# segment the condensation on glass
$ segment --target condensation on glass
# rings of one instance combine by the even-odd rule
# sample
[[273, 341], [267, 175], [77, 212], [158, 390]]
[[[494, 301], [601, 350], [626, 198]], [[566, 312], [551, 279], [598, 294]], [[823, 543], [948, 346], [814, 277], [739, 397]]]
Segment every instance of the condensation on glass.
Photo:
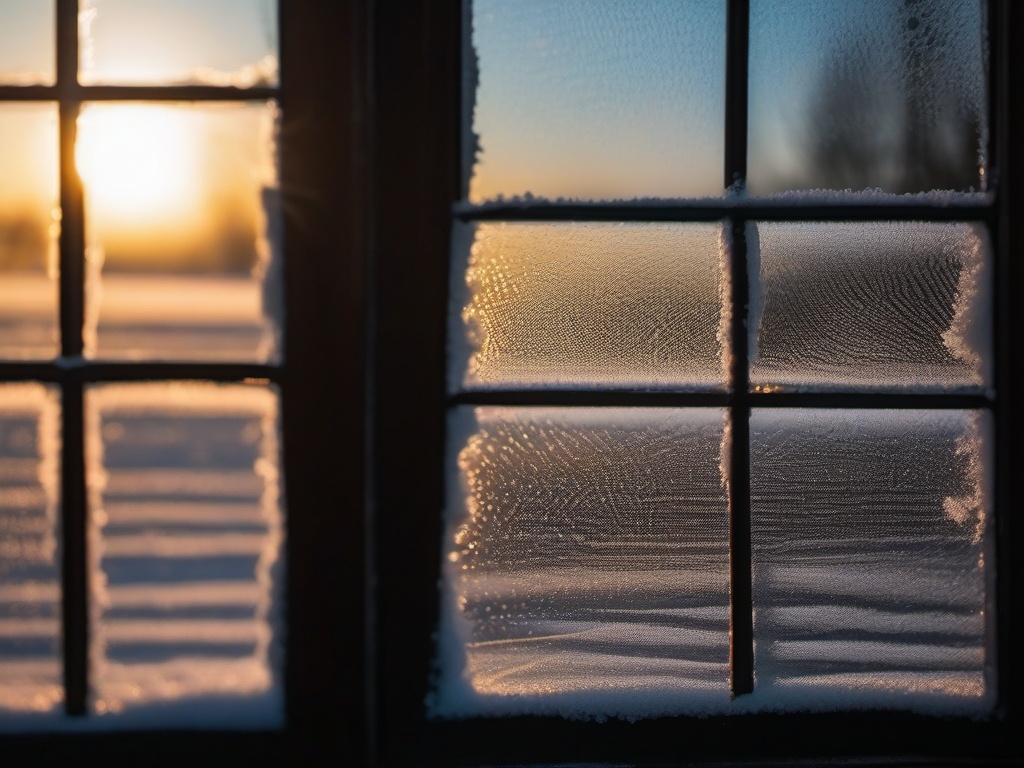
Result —
[[195, 104], [116, 103], [86, 105], [79, 119], [77, 161], [86, 189], [86, 312], [84, 332], [85, 354], [91, 358], [147, 360], [203, 360], [277, 362], [281, 346], [281, 217], [276, 158], [278, 110], [275, 102], [222, 102]]
[[80, 46], [79, 79], [82, 84], [153, 85], [192, 84], [243, 87], [272, 86], [278, 83], [278, 38], [277, 3], [273, 0], [80, 0]]
[[0, 106], [0, 359], [16, 360], [53, 358], [59, 350], [57, 260], [57, 244], [59, 236], [58, 153], [58, 109], [54, 103], [3, 102]]
[[994, 703], [994, 668], [989, 654], [992, 632], [986, 581], [992, 561], [990, 507], [992, 421], [989, 414], [977, 411], [754, 409], [751, 419], [751, 495], [756, 696], [778, 705], [806, 708], [895, 707], [929, 711], [983, 711]]
[[464, 135], [464, 159], [470, 203], [521, 197], [596, 200], [722, 196], [725, 47], [725, 2], [678, 3], [673, 0], [653, 0], [639, 4], [607, 0], [473, 0], [471, 46], [464, 56], [468, 86]]
[[450, 388], [471, 390], [543, 386], [565, 388], [634, 387], [702, 390], [724, 387], [728, 376], [730, 312], [727, 249], [722, 224], [522, 223], [457, 225], [453, 239]]
[[271, 386], [261, 385], [167, 382], [91, 386], [86, 394], [91, 606], [90, 633], [91, 706], [96, 715], [119, 715], [127, 722], [151, 708], [160, 713], [160, 725], [276, 725], [282, 720], [282, 549], [283, 527], [278, 436], [278, 395]]
[[52, 85], [55, 81], [56, 54], [55, 47], [55, 0], [4, 0], [0, 5], [0, 85]]
[[60, 405], [55, 389], [36, 383], [0, 384], [0, 731], [8, 720], [18, 715], [59, 712], [64, 698], [62, 683], [60, 574], [57, 538], [59, 495], [60, 439]]
[[854, 3], [822, 3], [817, 0], [750, 0], [750, 81], [748, 190], [757, 195], [812, 189], [901, 194], [940, 191], [970, 192], [986, 190], [988, 124], [986, 10], [985, 0], [923, 0], [916, 2], [870, 0]]
[[964, 391], [983, 389], [991, 385], [991, 253], [986, 227], [971, 223], [760, 223], [748, 225], [747, 239], [750, 274], [750, 382], [755, 389]]
[[729, 701], [729, 583], [728, 514], [723, 459], [727, 446], [726, 417], [722, 409], [520, 408], [463, 408], [455, 410], [449, 428], [450, 466], [438, 685], [430, 706], [437, 717], [517, 712], [633, 716], [701, 711]]

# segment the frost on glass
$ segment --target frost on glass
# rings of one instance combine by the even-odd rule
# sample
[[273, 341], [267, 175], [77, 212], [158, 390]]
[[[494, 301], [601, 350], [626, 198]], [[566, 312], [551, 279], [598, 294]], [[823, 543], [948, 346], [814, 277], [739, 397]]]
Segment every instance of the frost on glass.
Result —
[[725, 48], [725, 0], [679, 3], [672, 0], [651, 0], [639, 4], [607, 0], [472, 0], [472, 49], [466, 51], [466, 117], [464, 155], [470, 203], [513, 197], [566, 198], [590, 200], [722, 196]]
[[172, 383], [93, 386], [87, 393], [87, 445], [90, 518], [91, 648], [92, 709], [97, 714], [147, 722], [146, 711], [158, 712], [160, 726], [278, 725], [282, 717], [282, 517], [276, 393], [267, 386]]
[[637, 716], [718, 709], [729, 701], [729, 572], [727, 496], [723, 474], [725, 412], [718, 409], [466, 408], [456, 410], [450, 426], [451, 456], [438, 684], [431, 703], [433, 714], [446, 717], [517, 713], [557, 713], [573, 716]]
[[452, 390], [542, 386], [701, 389], [721, 388], [727, 380], [730, 319], [727, 250], [721, 224], [484, 223], [457, 226], [453, 240], [450, 383]]
[[79, 79], [83, 84], [160, 85], [192, 84], [243, 87], [276, 85], [278, 81], [278, 33], [276, 0], [80, 0], [79, 26], [80, 44]]
[[85, 350], [88, 357], [109, 359], [275, 361], [280, 357], [282, 313], [281, 309], [280, 196], [277, 182], [276, 139], [278, 110], [274, 101], [191, 105], [139, 103], [87, 104], [80, 118], [76, 160], [85, 183], [87, 236]]
[[977, 411], [892, 411], [754, 410], [751, 420], [751, 493], [756, 697], [776, 705], [815, 709], [894, 707], [926, 711], [985, 711], [995, 700], [985, 576], [991, 564], [989, 513], [991, 418]]
[[56, 53], [55, 0], [4, 0], [0, 5], [0, 85], [52, 85], [55, 79]]
[[57, 284], [57, 242], [59, 235], [58, 164], [58, 116], [56, 104], [50, 103], [3, 102], [0, 106], [0, 359], [44, 359], [53, 357], [58, 353]]
[[748, 227], [748, 249], [751, 274], [750, 335], [750, 380], [755, 389], [797, 389], [964, 390], [984, 388], [991, 384], [991, 308], [990, 245], [984, 225], [964, 223], [760, 223]]
[[986, 82], [987, 23], [984, 0], [865, 0], [855, 3], [822, 3], [817, 0], [751, 0], [750, 38], [749, 191], [758, 195], [808, 189], [919, 193], [935, 190], [967, 192], [986, 190], [987, 99]]
[[0, 727], [15, 714], [48, 713], [59, 710], [63, 701], [61, 654], [60, 595], [57, 535], [59, 492], [60, 417], [57, 393], [41, 384], [0, 384]]

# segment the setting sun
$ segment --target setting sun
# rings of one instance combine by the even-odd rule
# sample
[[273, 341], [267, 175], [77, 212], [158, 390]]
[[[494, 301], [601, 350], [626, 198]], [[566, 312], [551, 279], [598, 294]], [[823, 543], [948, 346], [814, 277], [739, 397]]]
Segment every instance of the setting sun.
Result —
[[104, 105], [87, 108], [80, 118], [76, 160], [90, 204], [108, 220], [136, 223], [143, 219], [186, 213], [195, 197], [188, 192], [196, 180], [196, 146], [190, 130], [171, 108], [143, 105]]

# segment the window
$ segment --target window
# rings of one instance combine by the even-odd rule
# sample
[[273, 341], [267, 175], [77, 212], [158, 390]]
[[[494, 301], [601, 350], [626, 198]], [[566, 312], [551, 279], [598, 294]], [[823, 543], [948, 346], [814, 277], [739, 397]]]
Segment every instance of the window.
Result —
[[[34, 72], [12, 61], [9, 78], [18, 82], [2, 105], [10, 148], [8, 214], [23, 217], [10, 226], [39, 234], [12, 244], [5, 267], [20, 301], [7, 306], [6, 358], [26, 361], [6, 372], [4, 405], [16, 416], [5, 425], [5, 465], [22, 468], [10, 479], [5, 507], [5, 673], [0, 699], [14, 726], [38, 728], [218, 725], [218, 718], [270, 728], [282, 720], [280, 596], [282, 506], [280, 502], [277, 390], [280, 328], [275, 313], [281, 253], [276, 158], [277, 41], [273, 2], [202, 14], [198, 5], [108, 2], [18, 4], [4, 10], [17, 26], [39, 26], [40, 46], [57, 70]], [[160, 34], [183, 35], [198, 24], [220, 44], [167, 45]], [[15, 163], [30, 148], [28, 168]]]
[[[988, 713], [996, 700], [989, 603], [991, 422], [989, 229], [977, 220], [987, 172], [984, 8], [980, 4], [877, 4], [819, 14], [796, 0], [752, 2], [749, 39], [731, 38], [749, 72], [749, 115], [729, 114], [749, 130], [727, 154], [725, 114], [738, 98], [726, 88], [726, 4], [652, 4], [639, 11], [608, 2], [583, 6], [476, 1], [472, 6], [475, 155], [463, 220], [454, 230], [450, 387], [459, 400], [450, 422], [449, 526], [437, 710], [449, 714], [508, 712], [636, 716], [794, 708], [889, 708]], [[874, 220], [849, 222], [838, 204], [824, 220], [799, 220], [801, 206], [787, 195], [819, 186], [819, 199], [875, 201]], [[597, 408], [552, 407], [548, 395], [591, 392]], [[578, 202], [570, 214], [548, 206], [548, 222], [529, 220], [551, 198]], [[895, 192], [915, 193], [924, 205], [908, 219]], [[729, 216], [687, 202], [694, 197], [723, 199]], [[525, 215], [501, 206], [506, 196], [537, 203]], [[874, 108], [875, 131], [849, 125]], [[630, 408], [602, 397], [606, 392], [630, 392]], [[876, 399], [877, 394], [900, 394], [903, 411]], [[784, 222], [774, 210], [747, 208], [789, 202]], [[870, 39], [878, 66], [857, 57]], [[476, 394], [489, 394], [502, 408], [477, 405]], [[944, 205], [941, 223], [927, 209], [934, 198]], [[599, 205], [619, 201], [616, 222]]]
[[[809, 639], [807, 666], [843, 676], [865, 661], [865, 670], [880, 659], [842, 658], [838, 647], [824, 648], [834, 638], [813, 627], [755, 624], [752, 609], [778, 598], [750, 570], [764, 572], [792, 539], [844, 539], [849, 533], [830, 520], [807, 520], [808, 529], [768, 526], [774, 494], [809, 498], [822, 490], [823, 472], [847, 478], [844, 493], [864, 525], [875, 526], [881, 519], [868, 496], [889, 494], [890, 479], [873, 488], [876, 470], [859, 472], [856, 460], [836, 457], [836, 448], [874, 442], [892, 458], [887, 470], [906, 473], [896, 465], [911, 433], [918, 433], [917, 454], [922, 466], [943, 455], [961, 482], [968, 467], [953, 457], [974, 430], [992, 429], [987, 444], [994, 449], [1013, 399], [998, 358], [993, 380], [983, 370], [966, 374], [976, 383], [963, 387], [922, 387], [902, 365], [922, 349], [867, 371], [849, 371], [838, 381], [827, 373], [807, 387], [806, 370], [774, 368], [784, 315], [806, 306], [807, 298], [793, 295], [798, 281], [779, 270], [797, 240], [846, 242], [865, 257], [881, 242], [903, 241], [900, 258], [912, 263], [925, 242], [992, 236], [993, 267], [1004, 269], [999, 211], [1009, 191], [970, 194], [982, 185], [977, 162], [973, 182], [958, 165], [935, 179], [939, 163], [906, 161], [916, 174], [922, 166], [935, 184], [900, 170], [900, 162], [868, 168], [880, 180], [870, 185], [898, 194], [935, 187], [967, 192], [955, 202], [936, 195], [894, 201], [882, 194], [826, 196], [795, 192], [781, 199], [766, 197], [783, 189], [839, 188], [868, 186], [849, 173], [837, 146], [817, 158], [834, 158], [816, 177], [807, 134], [796, 134], [808, 177], [778, 181], [775, 159], [754, 143], [763, 129], [754, 106], [779, 79], [773, 66], [793, 52], [804, 53], [798, 40], [772, 49], [764, 62], [772, 10], [763, 3], [728, 3], [730, 37], [721, 58], [726, 97], [717, 140], [684, 133], [678, 144], [697, 147], [692, 162], [698, 171], [708, 156], [719, 158], [727, 173], [719, 189], [664, 192], [660, 186], [647, 200], [629, 200], [644, 193], [630, 186], [649, 146], [666, 167], [653, 162], [650, 185], [672, 184], [672, 171], [687, 148], [670, 144], [667, 151], [656, 135], [649, 144], [631, 143], [615, 122], [623, 98], [626, 125], [641, 124], [646, 113], [627, 100], [638, 91], [676, 92], [679, 64], [694, 46], [680, 42], [681, 53], [665, 65], [658, 37], [637, 51], [659, 62], [656, 77], [631, 60], [625, 89], [600, 64], [627, 58], [618, 47], [635, 32], [619, 16], [657, 16], [654, 34], [685, 42], [673, 18], [687, 15], [679, 6], [651, 5], [636, 15], [623, 7], [587, 6], [595, 18], [573, 20], [568, 5], [477, 3], [463, 18], [464, 89], [492, 112], [471, 122], [464, 108], [458, 126], [475, 125], [480, 153], [468, 188], [469, 202], [456, 205], [448, 346], [439, 327], [423, 327], [422, 318], [444, 312], [444, 288], [420, 265], [400, 262], [414, 277], [401, 277], [396, 262], [383, 267], [376, 465], [383, 479], [377, 488], [377, 518], [389, 533], [401, 525], [418, 525], [416, 538], [441, 539], [442, 565], [419, 566], [429, 586], [410, 599], [408, 572], [389, 579], [382, 568], [382, 740], [390, 756], [438, 755], [438, 762], [672, 762], [837, 756], [995, 756], [1009, 699], [1014, 664], [999, 650], [999, 698], [950, 717], [883, 702], [884, 695], [838, 704], [836, 687], [812, 695], [796, 693], [784, 714], [727, 700], [798, 666], [763, 650], [785, 631], [784, 641]], [[668, 674], [652, 635], [637, 621], [631, 634], [614, 635], [610, 606], [620, 612], [660, 604], [645, 591], [657, 578], [643, 564], [658, 558], [644, 549], [643, 533], [677, 543], [681, 526], [659, 517], [634, 499], [659, 487], [691, 512], [688, 542], [712, 540], [720, 563], [732, 553], [730, 585], [717, 585], [714, 606], [731, 605], [732, 616], [704, 618], [715, 643], [711, 687], [682, 674], [658, 690], [657, 674]], [[657, 322], [644, 325], [645, 311], [630, 311], [631, 299], [655, 317], [668, 317], [673, 301], [642, 283], [648, 273], [669, 284], [665, 295], [680, 292], [673, 280], [717, 298], [716, 281], [673, 273], [658, 262], [659, 248], [627, 245], [633, 230], [644, 230], [643, 244], [661, 238], [662, 248], [690, 256], [671, 236], [693, 222], [711, 229], [703, 237], [714, 243], [714, 226], [724, 221], [731, 264], [731, 395], [714, 394], [721, 379], [715, 347], [722, 312], [701, 314], [701, 303], [675, 302], [679, 315], [699, 319], [699, 342], [686, 338], [687, 361], [659, 356], [656, 367], [621, 340], [630, 336], [621, 325], [657, 340]], [[591, 553], [601, 543], [642, 565], [623, 574], [618, 603], [598, 596], [598, 574], [584, 570], [581, 549]], [[721, 430], [716, 409], [731, 408], [731, 485], [734, 527], [726, 529], [722, 500], [715, 497]], [[823, 362], [842, 365], [837, 339], [860, 349], [856, 322], [835, 322], [845, 336], [796, 340], [805, 364], [814, 358], [813, 342], [829, 344], [830, 358]], [[562, 721], [556, 714], [637, 715], [635, 689], [652, 680], [655, 692], [638, 706], [659, 717], [635, 723]], [[985, 629], [983, 615], [991, 615], [976, 591], [973, 647], [1007, 638], [1005, 621], [1014, 622], [1002, 604], [997, 630]], [[489, 54], [492, 66], [500, 53], [479, 49], [479, 70], [474, 69], [469, 25], [502, 53], [520, 82], [483, 71]], [[1005, 148], [999, 138], [999, 97], [979, 113], [994, 126], [986, 174], [994, 173]], [[597, 73], [576, 70], [566, 37], [590, 37]], [[422, 563], [423, 556], [388, 536], [376, 551], [383, 562]], [[985, 577], [975, 570], [978, 553], [966, 528], [958, 571], [977, 589]], [[760, 335], [746, 335], [746, 292], [762, 290]], [[428, 641], [413, 645], [401, 626], [439, 627], [441, 651], [436, 656]], [[716, 195], [734, 180], [747, 180], [750, 196], [724, 196], [720, 200], [664, 201], [666, 197]], [[871, 25], [874, 12], [914, 15], [917, 9], [888, 3], [855, 10], [860, 25]], [[420, 321], [413, 344], [390, 313], [412, 305]], [[411, 406], [402, 406], [402, 382], [412, 377], [432, 387]], [[447, 508], [442, 525], [413, 521], [407, 508]], [[658, 698], [666, 687], [685, 694], [716, 692], [716, 704]], [[439, 574], [445, 584], [438, 614], [408, 604], [428, 599]], [[402, 690], [431, 659], [441, 667], [431, 685]], [[845, 577], [851, 554], [831, 558], [818, 577]], [[419, 359], [424, 344], [440, 357], [444, 349], [454, 358], [453, 371]], [[993, 682], [978, 653], [968, 670], [978, 689]], [[576, 124], [570, 108], [591, 117], [611, 115], [607, 137], [599, 118], [593, 126]], [[430, 406], [442, 398], [438, 377], [447, 374], [447, 422]], [[822, 25], [820, 10], [792, 11], [787, 20]], [[615, 669], [590, 660], [603, 652], [631, 657]], [[989, 595], [1001, 601], [1009, 577], [1002, 564]], [[514, 155], [508, 143], [533, 137], [539, 151]], [[776, 456], [809, 463], [803, 483]], [[973, 70], [983, 92], [999, 82], [982, 65]], [[702, 457], [673, 466], [667, 445]], [[439, 434], [448, 434], [446, 465], [418, 465], [446, 447]], [[889, 555], [881, 541], [851, 543], [856, 553], [873, 546], [883, 561]], [[992, 5], [990, 39], [995, 47], [1003, 12]], [[605, 254], [630, 253], [630, 260], [601, 271]], [[906, 291], [895, 272], [874, 275], [898, 292]], [[551, 33], [529, 37], [533, 48], [515, 47], [522, 29]], [[1006, 501], [993, 501], [992, 514], [1006, 526]], [[831, 284], [829, 275], [808, 276], [808, 290]], [[612, 303], [625, 308], [618, 326], [607, 321]], [[676, 105], [654, 101], [654, 118], [663, 118]], [[395, 431], [416, 434], [413, 450], [393, 437]], [[423, 716], [423, 697], [432, 698], [438, 720]], [[686, 103], [696, 121], [705, 105], [698, 97]], [[876, 585], [876, 598], [893, 599], [894, 586]], [[826, 620], [827, 608], [810, 606], [807, 618]], [[663, 643], [677, 652], [685, 642], [678, 633]], [[551, 169], [574, 165], [585, 171], [558, 176]], [[472, 141], [463, 150], [464, 173], [472, 162]], [[439, 193], [460, 182], [451, 176], [439, 180]], [[530, 651], [519, 633], [542, 636]], [[654, 468], [662, 483], [647, 481], [642, 468]], [[603, 157], [620, 172], [601, 176]], [[714, 51], [707, 37], [698, 35], [701, 53]], [[744, 260], [760, 255], [760, 270], [750, 270]], [[648, 516], [643, 532], [628, 516]], [[770, 93], [790, 107], [797, 96]], [[614, 525], [623, 542], [600, 533]], [[861, 625], [858, 640], [879, 638]], [[999, 277], [994, 283], [996, 311], [1001, 306]], [[984, 381], [992, 381], [997, 394], [990, 402]], [[462, 582], [456, 569], [469, 565], [470, 577]], [[885, 324], [892, 329], [902, 321], [890, 313]], [[633, 676], [618, 689], [614, 675]], [[974, 32], [986, 31], [986, 21], [976, 19]], [[415, 298], [413, 285], [434, 298]], [[835, 103], [822, 108], [836, 121]], [[529, 493], [548, 500], [531, 506]], [[848, 91], [833, 84], [839, 102]], [[1001, 441], [997, 462], [1008, 460]], [[633, 550], [624, 541], [631, 535], [639, 542]], [[673, 378], [675, 391], [657, 373]], [[687, 487], [704, 508], [685, 496]], [[717, 6], [700, 6], [713, 17]]]
[[[352, 118], [363, 99], [365, 75], [351, 88], [366, 42], [356, 7], [345, 4], [282, 11], [276, 3], [78, 3], [6, 3], [0, 15], [25, 22], [1, 62], [0, 111], [27, 122], [43, 111], [42, 129], [33, 135], [53, 156], [31, 170], [61, 198], [60, 300], [50, 303], [3, 280], [18, 302], [4, 301], [4, 469], [27, 476], [20, 488], [4, 480], [5, 504], [15, 494], [39, 496], [42, 517], [63, 522], [43, 544], [54, 555], [43, 594], [53, 598], [40, 625], [57, 633], [29, 650], [51, 652], [51, 702], [31, 697], [24, 707], [53, 706], [53, 718], [4, 717], [4, 754], [27, 763], [69, 762], [86, 749], [101, 759], [181, 762], [205, 754], [245, 764], [304, 751], [336, 760], [363, 747], [333, 720], [356, 700], [349, 666], [340, 671], [335, 654], [365, 600], [358, 589], [328, 601], [325, 583], [360, 583], [362, 548], [339, 562], [336, 554], [358, 538], [359, 518], [332, 512], [361, 507], [362, 387], [322, 361], [343, 359], [345, 371], [364, 368], [351, 330], [363, 324], [364, 289], [346, 276], [365, 256], [347, 254], [346, 241], [358, 243], [358, 217], [335, 214], [364, 184], [354, 163], [364, 139]], [[161, 305], [174, 281], [211, 276], [212, 269], [181, 269], [174, 259], [207, 246], [188, 241], [180, 221], [129, 241], [110, 221], [152, 214], [142, 210], [183, 192], [207, 214], [228, 209], [228, 221], [212, 222], [224, 277], [248, 275], [284, 230], [289, 260], [270, 259], [271, 285], [300, 297], [280, 340], [260, 309], [279, 302], [257, 282], [239, 279], [237, 294], [203, 290], [202, 279], [179, 285], [201, 317], [196, 325], [179, 316], [181, 295]], [[180, 675], [159, 681], [108, 676], [140, 661], [174, 662]], [[102, 297], [91, 291], [83, 257], [99, 237], [107, 255]], [[202, 132], [223, 137], [200, 147], [203, 173], [183, 181], [181, 142], [203, 140]], [[204, 579], [213, 592], [190, 589], [156, 600], [148, 582]], [[208, 44], [204, 61], [173, 61], [175, 43]], [[28, 336], [10, 333], [9, 316], [28, 306], [36, 326]], [[45, 472], [61, 471], [56, 484], [30, 484], [41, 451], [51, 458]], [[128, 261], [141, 246], [163, 271], [155, 280]], [[284, 220], [262, 219], [282, 189], [292, 190]], [[262, 51], [247, 69], [227, 58], [248, 42]], [[338, 61], [336, 35], [352, 37], [351, 62]], [[92, 22], [92, 51], [79, 47], [79, 22]], [[153, 462], [187, 471], [156, 478], [144, 471]], [[138, 691], [155, 682], [154, 706], [136, 707]], [[118, 42], [135, 45], [126, 62], [110, 57]], [[156, 134], [159, 152], [136, 147], [140, 136]], [[32, 348], [10, 351], [10, 342], [19, 338], [43, 339]], [[277, 509], [310, 509], [289, 519], [286, 536]], [[279, 615], [265, 623], [251, 612], [254, 602]], [[280, 79], [275, 72], [279, 12], [282, 18]], [[82, 205], [78, 170], [90, 187], [89, 210]], [[121, 253], [123, 285], [107, 281], [115, 267]], [[270, 677], [253, 688], [252, 663]], [[6, 557], [20, 544], [5, 527]], [[252, 549], [270, 546], [274, 556], [252, 558]], [[281, 488], [273, 478], [282, 468], [291, 485]], [[281, 651], [286, 634], [288, 656], [310, 664], [289, 664]], [[281, 557], [291, 546], [303, 550], [303, 558]], [[79, 50], [92, 66], [79, 76]], [[287, 451], [281, 464], [276, 419]], [[120, 175], [119, 184], [105, 186], [112, 168]], [[326, 419], [337, 425], [328, 432], [315, 427]], [[189, 706], [168, 706], [185, 693]], [[214, 344], [197, 356], [197, 340]], [[317, 548], [324, 535], [337, 546]], [[0, 688], [13, 683], [7, 667]]]

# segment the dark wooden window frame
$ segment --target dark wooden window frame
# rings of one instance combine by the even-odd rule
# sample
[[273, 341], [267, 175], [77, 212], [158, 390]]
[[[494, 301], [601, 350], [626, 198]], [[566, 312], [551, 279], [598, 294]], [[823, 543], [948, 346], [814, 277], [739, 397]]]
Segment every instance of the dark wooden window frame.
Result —
[[[1020, 398], [1024, 267], [1012, 257], [1012, 245], [1024, 238], [1024, 164], [1011, 136], [1024, 136], [1018, 94], [1024, 91], [1010, 64], [1024, 57], [1013, 45], [1024, 35], [1024, 6], [1011, 0], [990, 1], [992, 168], [997, 191], [994, 204], [968, 212], [952, 207], [758, 206], [638, 211], [606, 206], [517, 206], [489, 214], [508, 219], [730, 219], [865, 220], [879, 219], [984, 220], [992, 229], [996, 254], [997, 584], [1000, 700], [995, 715], [980, 721], [883, 712], [758, 715], [596, 722], [530, 717], [436, 721], [425, 717], [437, 623], [442, 536], [444, 420], [451, 403], [444, 386], [449, 243], [454, 203], [461, 197], [461, 96], [464, 10], [459, 0], [281, 0], [281, 90], [78, 88], [71, 79], [77, 0], [58, 0], [62, 57], [55, 89], [0, 87], [0, 100], [174, 99], [191, 100], [278, 98], [282, 105], [281, 178], [285, 210], [286, 361], [283, 367], [86, 363], [73, 340], [81, 325], [81, 199], [70, 161], [74, 112], [62, 109], [62, 325], [64, 344], [60, 363], [0, 363], [0, 381], [38, 380], [62, 385], [66, 442], [81, 444], [81, 390], [87, 382], [181, 378], [217, 380], [271, 379], [281, 391], [287, 518], [286, 726], [280, 731], [152, 731], [0, 735], [0, 754], [13, 765], [67, 764], [87, 758], [119, 765], [365, 765], [458, 766], [503, 764], [755, 765], [1017, 765], [1024, 755], [1019, 733], [1024, 723], [1024, 666], [1015, 650], [1024, 614], [1024, 578], [1013, 557], [1024, 548], [1023, 494], [1012, 482], [1023, 455], [1016, 436], [1024, 426], [1024, 399]], [[64, 476], [64, 524], [70, 541], [84, 529], [83, 456], [73, 448]], [[639, 404], [635, 393], [508, 395], [509, 402]], [[68, 618], [84, 627], [84, 582], [66, 583]], [[65, 582], [84, 571], [84, 548], [64, 555]], [[730, 131], [742, 131], [744, 106], [730, 103]], [[691, 404], [689, 398], [659, 393], [642, 403]], [[84, 649], [85, 634], [65, 648], [75, 666]], [[69, 700], [83, 701], [85, 680], [69, 680]], [[843, 405], [824, 395], [802, 398], [802, 405]], [[878, 396], [870, 403], [895, 407], [911, 404], [894, 396]], [[741, 529], [732, 545], [750, 548]], [[730, 168], [744, 162], [730, 153]]]
[[[366, 648], [365, 465], [367, 378], [367, 302], [369, 149], [370, 3], [365, 1], [279, 0], [281, 80], [277, 88], [83, 86], [78, 84], [78, 0], [56, 0], [57, 81], [54, 86], [0, 86], [0, 101], [57, 102], [60, 111], [61, 251], [60, 313], [61, 349], [53, 362], [0, 362], [0, 381], [42, 381], [61, 390], [63, 439], [61, 532], [66, 720], [54, 733], [0, 733], [0, 755], [12, 765], [70, 765], [86, 757], [111, 765], [316, 765], [363, 764], [367, 753], [364, 654]], [[99, 731], [74, 732], [75, 722], [87, 716], [88, 666], [87, 555], [83, 391], [94, 382], [180, 380], [236, 382], [256, 379], [271, 382], [280, 392], [286, 516], [286, 656], [284, 679], [287, 725], [279, 731], [211, 730], [117, 730], [117, 723], [104, 717]], [[260, 101], [277, 98], [282, 110], [279, 145], [285, 226], [285, 362], [281, 364], [102, 362], [82, 356], [84, 221], [82, 189], [74, 164], [76, 120], [81, 103], [95, 101]]]
[[[372, 447], [375, 575], [375, 750], [386, 765], [509, 765], [532, 764], [685, 765], [717, 763], [811, 765], [847, 760], [859, 764], [1012, 764], [1024, 752], [1015, 735], [1022, 725], [1022, 669], [1012, 644], [1020, 629], [1022, 579], [1012, 562], [1024, 528], [1017, 514], [1024, 497], [1011, 483], [1021, 452], [1013, 437], [1022, 424], [1017, 369], [1024, 346], [1018, 335], [1023, 270], [1010, 254], [1021, 233], [1021, 161], [1009, 137], [1022, 134], [1009, 58], [1021, 56], [1009, 43], [1024, 30], [1024, 12], [1012, 2], [994, 0], [989, 3], [991, 164], [996, 192], [991, 204], [839, 204], [781, 205], [759, 200], [725, 201], [720, 205], [639, 207], [608, 204], [517, 203], [476, 209], [457, 202], [464, 196], [458, 139], [463, 126], [460, 62], [469, 15], [450, 4], [417, 3], [414, 10], [378, 6], [374, 62], [376, 135], [374, 212], [385, 220], [375, 226], [374, 442]], [[732, 409], [734, 436], [732, 505], [734, 692], [750, 690], [752, 669], [749, 553], [749, 510], [742, 481], [747, 475], [746, 419], [750, 407], [985, 408], [996, 412], [998, 494], [995, 500], [998, 556], [996, 582], [999, 701], [994, 715], [984, 719], [946, 718], [887, 711], [734, 715], [595, 722], [540, 716], [430, 720], [425, 713], [437, 629], [444, 493], [444, 415], [450, 406], [471, 404], [637, 406], [717, 405]], [[734, 234], [733, 308], [743, 308], [747, 289], [743, 237], [745, 221], [981, 221], [992, 233], [996, 263], [996, 396], [746, 393], [746, 339], [741, 312], [734, 311], [734, 393], [727, 395], [631, 392], [504, 391], [446, 396], [444, 376], [448, 241], [453, 219], [464, 221], [727, 221]], [[728, 0], [725, 182], [745, 176], [748, 0]]]

